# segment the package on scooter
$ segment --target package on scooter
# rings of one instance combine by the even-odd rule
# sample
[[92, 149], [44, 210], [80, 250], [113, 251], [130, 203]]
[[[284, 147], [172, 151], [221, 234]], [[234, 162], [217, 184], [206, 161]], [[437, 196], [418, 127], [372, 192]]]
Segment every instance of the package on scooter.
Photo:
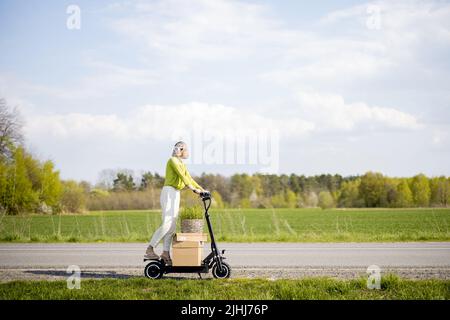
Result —
[[207, 240], [207, 234], [205, 233], [177, 233], [176, 232], [174, 241], [199, 241], [206, 242]]
[[207, 239], [207, 234], [201, 233], [176, 233], [172, 245], [172, 266], [200, 266], [202, 262], [203, 244]]
[[172, 247], [172, 266], [201, 266], [203, 247], [203, 243], [199, 241], [186, 241], [178, 242], [174, 241]]

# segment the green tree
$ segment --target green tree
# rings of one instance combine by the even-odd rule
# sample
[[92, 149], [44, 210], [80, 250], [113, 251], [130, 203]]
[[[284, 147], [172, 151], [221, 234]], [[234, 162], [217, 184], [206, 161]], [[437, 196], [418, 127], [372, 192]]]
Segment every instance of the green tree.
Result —
[[413, 197], [412, 192], [406, 179], [401, 179], [401, 180], [397, 187], [397, 198], [395, 204], [396, 207], [401, 207], [403, 208], [408, 207], [412, 207], [413, 205]]
[[76, 181], [72, 180], [62, 181], [62, 193], [61, 202], [62, 210], [66, 212], [75, 213], [80, 213], [85, 210], [86, 196], [83, 187], [79, 185]]
[[62, 193], [62, 185], [59, 176], [59, 171], [54, 171], [54, 164], [50, 161], [45, 161], [42, 167], [41, 182], [41, 187], [39, 197], [40, 201], [51, 207], [55, 210], [57, 208], [61, 199]]
[[246, 198], [248, 199], [254, 188], [252, 179], [249, 175], [245, 174], [236, 174], [231, 177], [231, 187], [233, 191], [237, 193], [240, 199]]
[[301, 184], [300, 179], [297, 175], [293, 174], [292, 173], [289, 177], [289, 187], [293, 192], [297, 194], [303, 191], [301, 187]]
[[319, 194], [318, 200], [318, 204], [320, 208], [325, 209], [333, 208], [335, 205], [334, 199], [329, 191], [321, 191]]
[[13, 163], [8, 167], [7, 180], [8, 181], [6, 187], [4, 208], [8, 214], [17, 214], [21, 212], [30, 212], [34, 210], [38, 202], [38, 194], [33, 190], [31, 181], [29, 179], [25, 159], [25, 150], [21, 147], [17, 147], [13, 153]]
[[154, 174], [154, 175], [150, 172], [146, 172], [142, 175], [141, 182], [139, 188], [140, 190], [144, 190], [148, 188], [162, 188], [162, 187], [164, 183], [164, 179], [157, 173]]
[[217, 208], [224, 208], [224, 204], [221, 196], [219, 192], [217, 191], [213, 191], [211, 192], [212, 200], [212, 205]]
[[239, 207], [242, 208], [251, 208], [251, 203], [249, 199], [250, 198], [244, 198], [240, 200]]
[[113, 190], [116, 191], [131, 191], [135, 189], [135, 184], [133, 178], [131, 174], [128, 175], [124, 173], [117, 173], [117, 176], [115, 180], [114, 178], [113, 185]]
[[380, 207], [394, 207], [397, 199], [397, 186], [398, 182], [394, 178], [384, 177], [384, 186], [383, 191], [381, 195], [380, 202]]
[[285, 196], [286, 206], [289, 208], [293, 208], [297, 207], [298, 201], [298, 199], [297, 194], [292, 191], [288, 189], [287, 191], [286, 189]]
[[224, 203], [230, 203], [231, 199], [231, 189], [229, 185], [230, 183], [230, 178], [222, 176], [218, 174], [208, 174], [204, 173], [199, 177], [193, 177], [200, 185], [210, 190], [219, 192], [221, 196]]
[[381, 206], [382, 200], [383, 195], [385, 190], [385, 180], [384, 176], [380, 173], [370, 172], [366, 172], [361, 178], [361, 182], [359, 188], [359, 192], [364, 201], [366, 207], [377, 207]]
[[430, 180], [430, 187], [431, 191], [430, 206], [440, 206], [445, 207], [449, 204], [450, 194], [450, 181], [444, 176], [439, 177], [435, 177]]
[[264, 192], [261, 180], [259, 175], [255, 175], [251, 176], [251, 181], [253, 189], [252, 188], [252, 193], [256, 193], [256, 194], [258, 197], [263, 195], [264, 193]]
[[428, 178], [423, 174], [419, 174], [415, 176], [412, 178], [411, 189], [413, 197], [414, 204], [419, 207], [425, 207], [429, 206], [431, 193], [429, 182]]
[[349, 181], [345, 181], [341, 184], [340, 193], [338, 199], [338, 203], [339, 207], [351, 208], [352, 207], [357, 207], [361, 205], [359, 191], [360, 179], [356, 179], [358, 180]]
[[0, 205], [7, 214], [17, 214], [23, 212], [41, 212], [44, 207], [46, 212], [49, 207], [54, 208], [58, 207], [61, 194], [61, 186], [58, 172], [54, 170], [53, 162], [49, 161], [42, 163], [38, 160], [33, 158], [31, 154], [27, 153], [23, 147], [18, 147], [14, 149], [12, 158], [8, 160], [4, 159], [0, 161], [1, 165], [0, 182]]
[[103, 197], [107, 197], [111, 194], [106, 190], [97, 188], [95, 188], [90, 191], [90, 196], [95, 197], [93, 198], [97, 197], [101, 198]]
[[6, 198], [8, 187], [8, 167], [6, 163], [3, 159], [0, 159], [0, 214], [6, 212], [6, 205], [7, 201]]
[[287, 205], [285, 197], [283, 193], [278, 193], [280, 194], [273, 195], [270, 200], [271, 200], [271, 203], [272, 207], [277, 208], [285, 208]]

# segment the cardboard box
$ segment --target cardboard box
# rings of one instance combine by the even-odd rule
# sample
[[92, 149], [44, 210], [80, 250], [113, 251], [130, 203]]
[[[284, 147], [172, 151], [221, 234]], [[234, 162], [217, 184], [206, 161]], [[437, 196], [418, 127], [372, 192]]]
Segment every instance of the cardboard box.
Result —
[[172, 247], [172, 266], [200, 266], [202, 261], [203, 243], [202, 241], [174, 241]]
[[197, 241], [206, 242], [207, 240], [207, 234], [205, 233], [176, 233], [175, 236], [174, 240], [179, 242], [182, 241]]

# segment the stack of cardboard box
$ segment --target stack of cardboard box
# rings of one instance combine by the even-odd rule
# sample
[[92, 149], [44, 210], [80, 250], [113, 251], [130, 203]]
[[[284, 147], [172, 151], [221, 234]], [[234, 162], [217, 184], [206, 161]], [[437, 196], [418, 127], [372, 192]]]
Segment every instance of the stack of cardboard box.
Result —
[[207, 241], [207, 233], [176, 233], [173, 240], [172, 249], [172, 266], [200, 266], [202, 261], [203, 244]]

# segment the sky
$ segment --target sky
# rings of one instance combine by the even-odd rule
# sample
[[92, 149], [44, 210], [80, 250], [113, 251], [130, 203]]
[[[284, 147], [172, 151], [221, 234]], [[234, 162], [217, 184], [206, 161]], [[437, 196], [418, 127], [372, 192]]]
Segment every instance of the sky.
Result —
[[187, 163], [192, 174], [211, 173], [229, 174], [247, 172], [356, 175], [373, 170], [391, 176], [411, 176], [421, 173], [431, 176], [450, 175], [450, 1], [424, 1], [253, 1], [195, 0], [139, 1], [50, 1], [0, 0], [0, 95], [12, 106], [17, 106], [22, 114], [27, 148], [40, 159], [54, 161], [63, 178], [97, 182], [103, 169], [163, 172], [175, 141], [187, 141], [192, 157]]

